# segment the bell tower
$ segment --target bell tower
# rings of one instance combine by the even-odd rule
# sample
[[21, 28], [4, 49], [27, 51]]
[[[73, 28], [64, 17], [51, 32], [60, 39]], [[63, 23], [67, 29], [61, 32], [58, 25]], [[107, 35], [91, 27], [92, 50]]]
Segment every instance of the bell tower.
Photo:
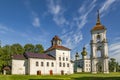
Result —
[[91, 33], [92, 38], [90, 43], [91, 47], [91, 57], [90, 55], [91, 59], [91, 72], [94, 73], [102, 72], [105, 73], [109, 73], [108, 62], [108, 44], [106, 36], [106, 30], [105, 26], [102, 25], [100, 21], [100, 19], [99, 10], [98, 12], [96, 25], [92, 28]]
[[61, 46], [62, 42], [62, 41], [56, 34], [51, 41], [52, 46]]

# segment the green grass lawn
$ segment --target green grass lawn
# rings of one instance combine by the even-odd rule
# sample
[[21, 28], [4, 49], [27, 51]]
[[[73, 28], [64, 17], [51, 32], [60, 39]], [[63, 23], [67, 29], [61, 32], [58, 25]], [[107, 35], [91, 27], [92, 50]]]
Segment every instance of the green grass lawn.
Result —
[[46, 75], [39, 76], [35, 75], [0, 75], [0, 80], [120, 80], [120, 71], [119, 73], [115, 73], [105, 74], [99, 73], [101, 74], [97, 74], [83, 73], [78, 73], [70, 75], [52, 75], [54, 76]]

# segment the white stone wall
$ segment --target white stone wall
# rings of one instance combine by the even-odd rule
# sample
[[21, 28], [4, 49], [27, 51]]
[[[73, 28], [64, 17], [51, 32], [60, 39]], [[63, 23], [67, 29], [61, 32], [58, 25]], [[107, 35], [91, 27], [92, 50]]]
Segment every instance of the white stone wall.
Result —
[[[76, 65], [74, 67], [75, 68], [75, 71], [80, 72], [81, 71], [81, 72], [90, 72], [91, 71], [91, 60], [90, 59], [80, 59], [80, 60], [75, 61], [75, 64], [74, 65]], [[78, 65], [79, 65], [84, 68], [79, 68]], [[82, 70], [82, 71], [81, 70]]]
[[[73, 65], [70, 61], [70, 51], [60, 50], [56, 50], [56, 58], [57, 72], [59, 74], [61, 74], [62, 69], [64, 72], [64, 74], [72, 74], [73, 72]], [[61, 64], [61, 68], [59, 65], [60, 61], [62, 65]], [[63, 63], [65, 63], [65, 67], [63, 67]], [[61, 60], [59, 60], [59, 57], [61, 57]], [[69, 64], [69, 67], [66, 65]], [[68, 60], [66, 60], [67, 57]], [[64, 61], [63, 59], [64, 57]]]
[[[30, 58], [29, 61], [30, 59], [30, 67], [29, 65], [30, 69], [30, 75], [37, 75], [37, 71], [41, 71], [41, 73], [42, 75], [49, 74], [51, 73], [48, 71], [52, 70], [54, 75], [55, 73], [56, 75], [56, 67], [55, 60], [43, 59]], [[51, 66], [52, 61], [54, 63], [54, 67]], [[36, 63], [37, 61], [39, 65], [37, 66], [36, 67]], [[43, 66], [41, 66], [41, 62], [43, 62]], [[47, 62], [49, 62], [49, 66], [47, 66]]]
[[[73, 72], [73, 63], [71, 63], [70, 55], [70, 51], [60, 50], [53, 50], [46, 53], [49, 54], [50, 54], [55, 57], [55, 60], [47, 59], [31, 58], [29, 58], [25, 60], [14, 60], [13, 58], [12, 63], [12, 74], [24, 74], [37, 75], [37, 71], [41, 71], [41, 75], [48, 75], [50, 74], [50, 70], [54, 71], [53, 72], [53, 76], [55, 74], [61, 74], [61, 71], [64, 71], [64, 74], [72, 74]], [[54, 65], [52, 68], [51, 64], [53, 61]], [[41, 63], [42, 61], [44, 65], [42, 66], [41, 67]], [[59, 63], [60, 62], [62, 63], [60, 68]], [[36, 66], [36, 62], [38, 62], [38, 66]], [[49, 66], [47, 66], [47, 62], [49, 62]], [[64, 68], [63, 63], [65, 63], [65, 67]], [[59, 57], [61, 57], [61, 60], [59, 60]], [[69, 64], [69, 66], [66, 65]], [[63, 59], [64, 57], [64, 61]], [[66, 59], [67, 57], [67, 61]]]
[[84, 72], [90, 72], [91, 70], [91, 61], [87, 59], [88, 60], [84, 60]]
[[26, 65], [25, 60], [17, 60], [13, 59], [12, 62], [12, 74], [25, 74], [25, 67]]

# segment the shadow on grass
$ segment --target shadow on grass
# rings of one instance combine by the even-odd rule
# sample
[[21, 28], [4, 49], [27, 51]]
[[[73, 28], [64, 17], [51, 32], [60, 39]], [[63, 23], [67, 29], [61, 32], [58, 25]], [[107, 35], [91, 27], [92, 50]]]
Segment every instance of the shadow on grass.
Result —
[[79, 78], [71, 78], [71, 80], [120, 80], [120, 77], [81, 77]]
[[65, 79], [28, 79], [31, 80], [67, 80]]
[[[71, 80], [120, 80], [120, 77], [81, 77], [79, 78], [71, 78]], [[66, 79], [28, 79], [31, 80], [68, 80]], [[70, 79], [69, 78], [69, 80], [70, 80]]]

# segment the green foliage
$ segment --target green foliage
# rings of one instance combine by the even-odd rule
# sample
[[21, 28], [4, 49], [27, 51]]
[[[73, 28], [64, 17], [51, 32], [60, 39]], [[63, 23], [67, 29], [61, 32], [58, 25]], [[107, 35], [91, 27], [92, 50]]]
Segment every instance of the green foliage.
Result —
[[32, 52], [39, 53], [43, 53], [44, 49], [42, 45], [40, 44], [36, 44], [35, 46], [32, 44], [26, 44], [24, 47], [17, 43], [16, 44], [8, 45], [6, 45], [2, 47], [0, 47], [0, 74], [2, 72], [2, 68], [5, 66], [11, 66], [11, 56], [14, 54], [23, 54], [25, 52]]
[[42, 45], [41, 44], [37, 44], [36, 43], [34, 52], [37, 53], [43, 53], [44, 49]]
[[117, 71], [118, 73], [119, 69], [119, 65], [116, 61], [116, 59], [112, 58], [110, 58], [109, 63], [109, 71], [112, 72], [116, 72]]
[[11, 53], [14, 54], [23, 54], [24, 53], [24, 49], [21, 45], [17, 43], [18, 44], [13, 44], [11, 47]]
[[27, 44], [24, 46], [25, 52], [34, 52], [34, 48], [35, 48], [33, 44]]

